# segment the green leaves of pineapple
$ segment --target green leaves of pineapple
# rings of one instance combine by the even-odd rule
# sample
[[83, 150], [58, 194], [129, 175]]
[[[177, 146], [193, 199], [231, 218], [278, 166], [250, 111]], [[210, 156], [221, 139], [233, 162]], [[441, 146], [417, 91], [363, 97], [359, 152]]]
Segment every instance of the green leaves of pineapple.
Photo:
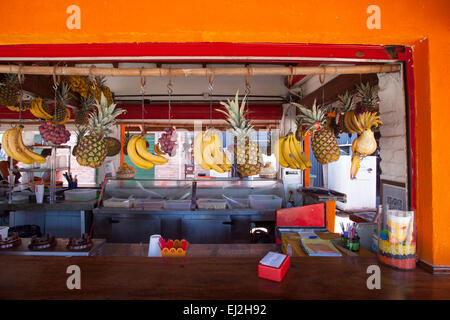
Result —
[[215, 110], [223, 113], [227, 118], [224, 120], [229, 124], [235, 135], [240, 136], [247, 135], [253, 127], [250, 120], [246, 118], [247, 114], [245, 111], [246, 101], [246, 95], [242, 100], [240, 107], [239, 104], [239, 89], [236, 93], [234, 101], [227, 99], [227, 103], [221, 101], [220, 104], [224, 106], [226, 110], [218, 109]]
[[101, 134], [105, 134], [110, 132], [110, 127], [116, 123], [116, 117], [123, 113], [127, 111], [121, 108], [116, 109], [116, 104], [114, 103], [108, 106], [107, 100], [103, 93], [101, 93], [101, 105], [96, 101], [95, 105], [97, 109], [97, 113], [94, 112], [90, 114], [89, 120], [89, 124], [90, 130]]

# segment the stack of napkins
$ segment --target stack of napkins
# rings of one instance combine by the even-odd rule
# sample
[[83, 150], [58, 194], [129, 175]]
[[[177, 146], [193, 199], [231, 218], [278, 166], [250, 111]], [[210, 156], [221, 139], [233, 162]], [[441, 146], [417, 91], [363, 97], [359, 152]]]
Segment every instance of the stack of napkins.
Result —
[[318, 239], [301, 239], [300, 241], [302, 246], [307, 254], [311, 256], [342, 256], [342, 255], [335, 247], [330, 240]]

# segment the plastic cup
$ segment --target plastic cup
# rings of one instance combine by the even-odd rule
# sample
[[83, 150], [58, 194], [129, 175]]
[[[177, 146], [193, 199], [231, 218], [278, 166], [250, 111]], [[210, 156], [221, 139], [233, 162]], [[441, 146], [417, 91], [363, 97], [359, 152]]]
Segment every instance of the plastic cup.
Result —
[[161, 252], [160, 241], [161, 236], [156, 234], [150, 237], [149, 247], [148, 256], [151, 257], [160, 257], [162, 256]]
[[42, 184], [38, 185], [35, 185], [36, 202], [39, 203], [43, 203], [44, 193], [44, 185]]
[[408, 233], [412, 230], [408, 227], [411, 221], [411, 216], [405, 216], [405, 217], [392, 214], [388, 214], [388, 220], [387, 218], [388, 226], [389, 241], [394, 244], [401, 243], [405, 242], [408, 236]]

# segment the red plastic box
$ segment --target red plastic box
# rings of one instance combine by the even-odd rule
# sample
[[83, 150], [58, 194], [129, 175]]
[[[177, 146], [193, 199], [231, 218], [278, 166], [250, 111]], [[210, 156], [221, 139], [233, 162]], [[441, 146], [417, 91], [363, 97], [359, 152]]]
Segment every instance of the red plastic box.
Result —
[[287, 254], [286, 256], [279, 268], [271, 267], [266, 265], [262, 265], [260, 262], [258, 265], [258, 277], [274, 281], [281, 282], [285, 275], [290, 265], [290, 258]]

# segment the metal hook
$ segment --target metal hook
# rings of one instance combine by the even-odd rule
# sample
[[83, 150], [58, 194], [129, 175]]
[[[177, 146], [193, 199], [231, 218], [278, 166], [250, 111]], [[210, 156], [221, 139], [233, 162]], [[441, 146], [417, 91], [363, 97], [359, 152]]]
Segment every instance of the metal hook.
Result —
[[250, 88], [251, 88], [250, 84], [250, 80], [251, 70], [249, 66], [247, 66], [247, 72], [246, 81], [246, 85], [245, 94], [246, 96], [250, 94]]
[[60, 75], [57, 76], [56, 73], [56, 69], [58, 68], [58, 64], [60, 64], [58, 63], [55, 65], [54, 65], [52, 77], [53, 77], [53, 80], [55, 91], [56, 89], [59, 85], [60, 81]]
[[[321, 84], [324, 84], [326, 79], [326, 66], [323, 66], [323, 74], [320, 74], [319, 75], [319, 80]], [[322, 75], [323, 75], [323, 79], [322, 80]]]
[[212, 97], [214, 86], [213, 88], [214, 74], [214, 69], [210, 69], [211, 72], [209, 76], [209, 89], [210, 107], [210, 125], [211, 129], [213, 127], [212, 122]]
[[145, 91], [146, 79], [142, 74], [143, 70], [144, 67], [141, 67], [140, 70], [140, 81], [141, 91], [143, 95]]
[[169, 96], [173, 93], [172, 78], [172, 71], [170, 67], [168, 70], [168, 83], [167, 85]]
[[291, 65], [289, 66], [290, 70], [290, 75], [288, 75], [288, 86], [289, 88], [292, 87], [293, 77], [294, 77], [293, 72], [293, 66]]
[[94, 88], [96, 84], [95, 81], [95, 80], [92, 73], [93, 68], [97, 68], [96, 67], [95, 65], [91, 65], [89, 68], [89, 79], [91, 83], [92, 81]]
[[23, 65], [20, 65], [18, 69], [18, 71], [17, 75], [19, 84], [22, 86], [22, 85], [24, 81], [24, 75], [22, 71], [23, 67]]

